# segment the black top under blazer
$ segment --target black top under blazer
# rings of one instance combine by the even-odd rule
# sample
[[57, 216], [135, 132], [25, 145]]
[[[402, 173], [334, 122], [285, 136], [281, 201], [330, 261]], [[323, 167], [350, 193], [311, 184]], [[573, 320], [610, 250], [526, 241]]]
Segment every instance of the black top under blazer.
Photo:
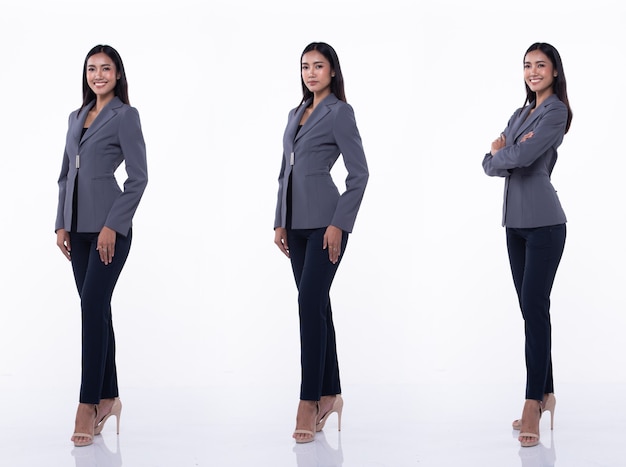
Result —
[[[338, 99], [334, 94], [330, 94], [320, 102], [298, 132], [298, 125], [306, 109], [312, 103], [311, 99], [290, 111], [283, 139], [283, 159], [278, 180], [279, 186], [275, 217], [274, 228], [286, 227], [287, 211], [287, 192], [291, 175], [291, 229], [306, 229], [321, 228], [333, 225], [348, 233], [352, 231], [369, 176], [367, 164], [353, 110], [349, 104]], [[341, 153], [348, 173], [345, 182], [346, 188], [342, 195], [333, 181], [330, 171]]]
[[[487, 175], [505, 177], [503, 216], [502, 224], [507, 227], [518, 228], [531, 228], [561, 224], [566, 222], [566, 217], [550, 178], [557, 159], [557, 150], [564, 137], [568, 114], [567, 106], [554, 94], [548, 97], [529, 117], [530, 110], [534, 107], [534, 102], [515, 111], [503, 133], [506, 138], [506, 146], [498, 151], [495, 156], [487, 153], [483, 160], [483, 168]], [[518, 141], [531, 130], [534, 136], [523, 142]]]

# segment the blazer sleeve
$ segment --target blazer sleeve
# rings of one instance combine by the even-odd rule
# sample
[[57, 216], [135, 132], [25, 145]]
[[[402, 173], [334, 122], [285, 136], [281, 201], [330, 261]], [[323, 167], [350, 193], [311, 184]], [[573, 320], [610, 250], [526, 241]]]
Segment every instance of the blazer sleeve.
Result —
[[[58, 202], [56, 219], [55, 224], [55, 232], [64, 227], [64, 209], [67, 192], [67, 185], [69, 169], [69, 158], [67, 152], [67, 146], [64, 151], [61, 170], [58, 180], [58, 187], [59, 191], [58, 196]], [[68, 118], [68, 129], [73, 118], [77, 113], [78, 111], [72, 111]]]
[[[284, 209], [283, 202], [285, 196], [284, 192], [289, 188], [285, 184], [284, 176], [287, 164], [285, 154], [284, 141], [283, 144], [283, 149], [281, 166], [278, 178], [278, 183], [279, 187], [278, 189], [276, 209], [275, 212], [274, 229], [282, 225], [284, 216], [283, 209]], [[289, 126], [289, 122], [294, 118], [298, 108], [295, 108], [289, 111], [287, 119], [287, 127]]]
[[564, 135], [567, 119], [567, 107], [559, 101], [548, 106], [544, 112], [529, 131], [533, 131], [533, 137], [521, 143], [517, 143], [508, 145], [497, 152], [495, 156], [486, 157], [483, 166], [486, 166], [485, 171], [498, 171], [529, 167], [551, 147], [558, 146], [562, 140]]
[[286, 165], [285, 157], [283, 152], [281, 167], [278, 179], [278, 184], [279, 184], [275, 214], [274, 229], [281, 226], [282, 222], [282, 204], [284, 195], [283, 192], [288, 188], [284, 186], [284, 176]]
[[352, 232], [353, 228], [369, 177], [368, 168], [359, 132], [357, 127], [353, 110], [350, 105], [346, 104], [340, 106], [336, 113], [333, 128], [335, 140], [342, 155], [348, 174], [345, 181], [346, 189], [339, 198], [331, 224], [347, 232]]
[[55, 232], [60, 229], [64, 228], [64, 205], [66, 197], [67, 187], [68, 174], [69, 170], [69, 160], [66, 150], [64, 152], [61, 171], [58, 180], [59, 193], [58, 196], [58, 203], [56, 219], [55, 224]]
[[[485, 155], [482, 162], [483, 168], [486, 174], [490, 176], [495, 176], [506, 177], [510, 175], [510, 171], [506, 169], [497, 169], [493, 167], [491, 163], [492, 155], [489, 151]], [[509, 128], [511, 127], [511, 123], [516, 119], [523, 109], [519, 108], [512, 115], [507, 123], [507, 126], [501, 134], [508, 135], [509, 133]]]
[[146, 150], [138, 112], [135, 108], [130, 107], [121, 115], [118, 129], [120, 147], [124, 158], [127, 175], [123, 191], [114, 202], [105, 221], [106, 226], [123, 235], [127, 235], [132, 225], [132, 220], [148, 181], [147, 172]]

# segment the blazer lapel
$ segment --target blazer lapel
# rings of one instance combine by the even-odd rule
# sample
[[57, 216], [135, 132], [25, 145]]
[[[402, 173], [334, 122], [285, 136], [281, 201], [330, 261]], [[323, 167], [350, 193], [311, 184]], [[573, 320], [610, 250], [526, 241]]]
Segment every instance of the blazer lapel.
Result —
[[539, 117], [545, 113], [545, 109], [548, 104], [554, 99], [558, 99], [557, 95], [550, 95], [529, 117], [528, 114], [531, 109], [529, 105], [521, 114], [520, 117], [520, 126], [515, 130], [514, 135], [514, 142], [518, 138], [524, 134], [528, 132], [529, 129]]
[[71, 123], [71, 134], [73, 139], [77, 145], [80, 143], [82, 135], [82, 130], [89, 112], [95, 102], [96, 101], [92, 101], [84, 107], [77, 116]]
[[295, 111], [294, 115], [288, 122], [286, 130], [286, 139], [285, 143], [289, 143], [291, 145], [295, 142], [297, 130], [299, 124], [306, 109], [310, 104], [312, 100], [308, 100], [299, 106]]
[[[116, 115], [116, 108], [122, 105], [121, 101], [116, 95], [111, 102], [109, 102], [96, 118], [89, 127], [80, 141], [81, 145], [85, 141], [101, 128], [105, 124], [112, 118]], [[86, 118], [86, 114], [84, 119], [83, 117], [83, 125]], [[81, 129], [82, 132], [82, 126]]]
[[[331, 106], [339, 100], [333, 94], [329, 94], [314, 110], [296, 136], [294, 141], [296, 141], [309, 131], [323, 118], [331, 111]], [[297, 119], [298, 124], [299, 122], [304, 111], [303, 109], [301, 114], [299, 110], [298, 112], [300, 115], [300, 119]], [[305, 108], [310, 104], [310, 101], [307, 101]]]

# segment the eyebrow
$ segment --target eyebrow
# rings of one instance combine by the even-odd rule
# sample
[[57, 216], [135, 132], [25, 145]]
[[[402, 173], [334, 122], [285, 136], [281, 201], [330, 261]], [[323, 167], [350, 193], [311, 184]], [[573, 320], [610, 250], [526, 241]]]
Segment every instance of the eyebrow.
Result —
[[[534, 63], [546, 63], [546, 61], [542, 60], [538, 60]], [[527, 61], [524, 61], [525, 64], [529, 64], [533, 62], [529, 61], [525, 60]]]
[[[323, 64], [326, 62], [322, 61], [317, 61], [313, 62], [313, 64]], [[302, 64], [309, 64], [309, 62], [303, 61]]]

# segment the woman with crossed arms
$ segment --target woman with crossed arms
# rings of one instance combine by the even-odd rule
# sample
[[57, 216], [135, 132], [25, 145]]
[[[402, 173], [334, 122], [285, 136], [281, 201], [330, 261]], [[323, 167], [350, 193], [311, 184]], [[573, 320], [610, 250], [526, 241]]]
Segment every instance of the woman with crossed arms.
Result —
[[526, 101], [523, 107], [515, 111], [503, 133], [491, 143], [491, 151], [483, 158], [483, 167], [486, 175], [505, 177], [505, 191], [503, 215], [510, 266], [525, 326], [525, 352], [527, 372], [525, 402], [521, 419], [513, 421], [513, 427], [520, 431], [519, 440], [523, 448], [539, 444], [539, 421], [543, 411], [550, 411], [552, 429], [555, 404], [551, 351], [550, 294], [564, 248], [566, 233], [566, 218], [550, 178], [557, 159], [557, 150], [569, 128], [572, 119], [562, 62], [559, 53], [551, 44], [535, 43], [528, 48], [523, 59]]

